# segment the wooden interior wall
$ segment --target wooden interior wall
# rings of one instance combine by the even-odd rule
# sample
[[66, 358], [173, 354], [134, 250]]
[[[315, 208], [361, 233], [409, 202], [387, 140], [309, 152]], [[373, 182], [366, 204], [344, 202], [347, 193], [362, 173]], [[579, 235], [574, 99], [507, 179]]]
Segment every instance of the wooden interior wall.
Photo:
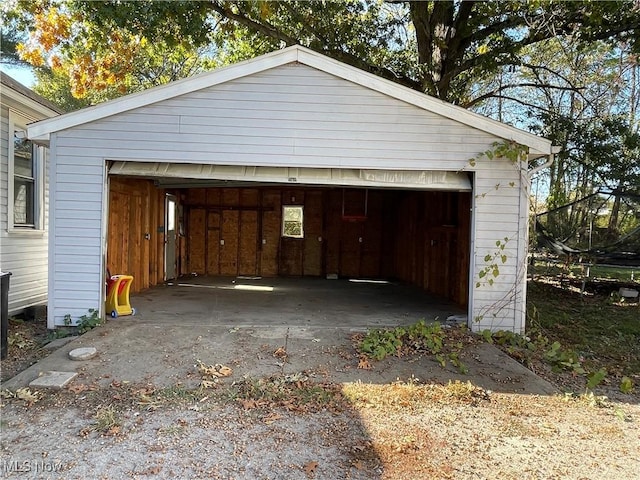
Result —
[[326, 273], [354, 277], [376, 278], [392, 275], [392, 263], [382, 254], [393, 245], [392, 229], [385, 229], [385, 223], [392, 220], [387, 207], [387, 200], [391, 197], [391, 193], [378, 190], [350, 189], [331, 189], [325, 193], [326, 208], [324, 217], [326, 242]]
[[[261, 214], [274, 210], [274, 206], [263, 207], [262, 203], [264, 194], [263, 190], [251, 188], [200, 188], [186, 190], [181, 197], [184, 211], [187, 242], [180, 261], [186, 266], [186, 272], [204, 275], [261, 275], [261, 269], [263, 246], [274, 244], [276, 248], [270, 248], [271, 252], [276, 253], [279, 231], [270, 233], [264, 242], [260, 235], [263, 222], [268, 221], [271, 228], [276, 219], [266, 218]], [[274, 270], [273, 265], [266, 265], [266, 270]]]
[[119, 274], [128, 274], [134, 277], [132, 291], [136, 292], [162, 282], [164, 278], [164, 237], [162, 230], [164, 223], [164, 190], [157, 189], [151, 181], [113, 177], [110, 180], [107, 250], [107, 267], [112, 275]]
[[[471, 197], [468, 193], [369, 190], [365, 197], [365, 190], [334, 188], [297, 188], [258, 187], [254, 188], [203, 188], [182, 190], [181, 197], [186, 237], [180, 251], [181, 273], [196, 273], [200, 275], [320, 276], [334, 273], [342, 277], [396, 278], [452, 300], [462, 305], [467, 304], [470, 237], [470, 215]], [[301, 205], [304, 209], [304, 238], [282, 238], [281, 233], [282, 205]]]
[[400, 280], [419, 286], [432, 293], [443, 296], [461, 305], [466, 305], [468, 300], [468, 281], [470, 246], [470, 216], [471, 198], [469, 193], [437, 192], [401, 192], [399, 196], [396, 210], [397, 214], [395, 243], [394, 247], [395, 273]]

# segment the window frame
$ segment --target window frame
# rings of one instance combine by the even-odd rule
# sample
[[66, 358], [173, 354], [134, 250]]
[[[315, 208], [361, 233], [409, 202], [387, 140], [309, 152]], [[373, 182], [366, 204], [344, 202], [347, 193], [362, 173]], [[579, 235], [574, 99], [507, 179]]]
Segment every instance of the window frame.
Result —
[[7, 229], [10, 233], [39, 234], [44, 233], [44, 211], [45, 205], [44, 192], [45, 156], [44, 147], [39, 146], [32, 142], [32, 169], [33, 189], [33, 224], [21, 224], [15, 222], [15, 183], [16, 177], [15, 166], [14, 136], [16, 131], [21, 130], [26, 133], [28, 124], [35, 120], [19, 112], [9, 109], [8, 124], [8, 137], [7, 142], [8, 146], [7, 203]]
[[[282, 205], [282, 210], [281, 233], [281, 237], [285, 238], [304, 239], [304, 207], [301, 205]], [[300, 216], [301, 214], [300, 223], [300, 234], [296, 235], [290, 234], [285, 232], [285, 219], [286, 209], [290, 209], [300, 210]]]

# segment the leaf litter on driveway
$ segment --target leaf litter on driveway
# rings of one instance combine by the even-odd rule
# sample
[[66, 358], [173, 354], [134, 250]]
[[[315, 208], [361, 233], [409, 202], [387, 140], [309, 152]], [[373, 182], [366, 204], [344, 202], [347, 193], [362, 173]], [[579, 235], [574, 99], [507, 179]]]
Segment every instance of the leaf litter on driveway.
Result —
[[[423, 479], [510, 478], [514, 479], [581, 478], [635, 478], [639, 465], [637, 454], [640, 442], [638, 405], [609, 403], [598, 398], [506, 394], [489, 392], [468, 382], [425, 384], [415, 380], [376, 385], [360, 383], [340, 384], [316, 383], [303, 373], [257, 379], [232, 379], [232, 374], [208, 389], [187, 390], [178, 385], [162, 389], [150, 385], [122, 384], [101, 389], [70, 387], [58, 393], [39, 392], [39, 402], [3, 397], [1, 454], [4, 465], [41, 460], [60, 467], [61, 478], [152, 478]], [[6, 476], [18, 478], [22, 473], [5, 470]]]

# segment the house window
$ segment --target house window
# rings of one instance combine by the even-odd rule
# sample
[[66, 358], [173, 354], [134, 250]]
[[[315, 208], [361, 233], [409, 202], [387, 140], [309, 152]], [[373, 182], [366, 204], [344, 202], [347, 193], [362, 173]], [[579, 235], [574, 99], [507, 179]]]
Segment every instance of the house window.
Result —
[[9, 162], [9, 228], [22, 229], [41, 229], [41, 212], [43, 207], [42, 178], [40, 160], [40, 149], [26, 138], [26, 125], [29, 120], [10, 111], [10, 120], [12, 139], [9, 143], [9, 158], [13, 160]]
[[303, 224], [303, 206], [283, 206], [282, 225], [282, 237], [302, 238], [304, 237]]

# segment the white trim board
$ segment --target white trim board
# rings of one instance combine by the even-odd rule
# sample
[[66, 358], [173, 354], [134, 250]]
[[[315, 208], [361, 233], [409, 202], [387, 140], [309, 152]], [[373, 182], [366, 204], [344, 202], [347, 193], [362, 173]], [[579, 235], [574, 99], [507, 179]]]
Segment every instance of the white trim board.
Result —
[[295, 45], [253, 59], [157, 87], [54, 118], [41, 121], [29, 126], [28, 135], [32, 140], [44, 143], [48, 142], [51, 133], [70, 128], [206, 88], [287, 64], [297, 62], [376, 91], [501, 138], [514, 141], [530, 148], [530, 156], [553, 154], [551, 141], [516, 128], [493, 120], [465, 109], [431, 97], [323, 55], [301, 46]]

